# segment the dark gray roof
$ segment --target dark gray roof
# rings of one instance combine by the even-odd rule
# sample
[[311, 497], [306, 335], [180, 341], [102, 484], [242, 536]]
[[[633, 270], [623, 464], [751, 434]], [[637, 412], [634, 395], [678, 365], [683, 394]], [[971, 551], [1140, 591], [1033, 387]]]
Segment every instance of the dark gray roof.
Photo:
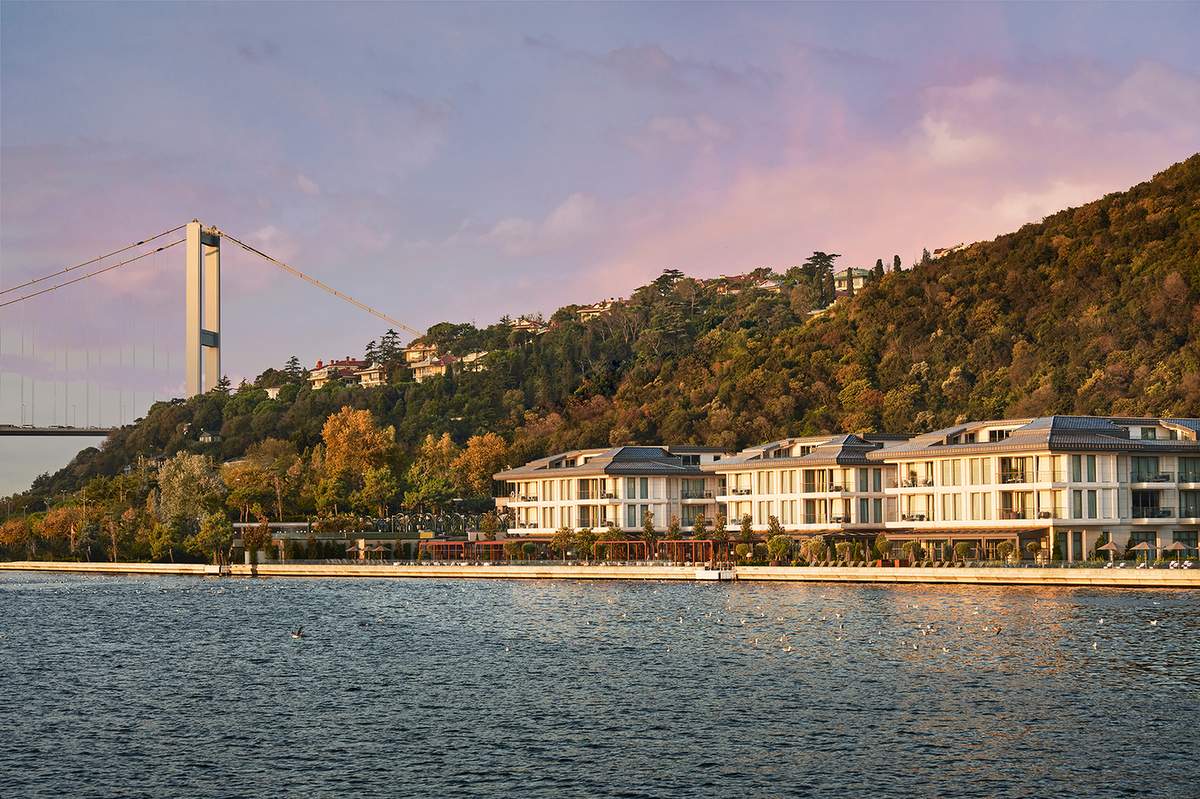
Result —
[[[1200, 453], [1200, 441], [1180, 439], [1133, 439], [1123, 424], [1144, 425], [1165, 423], [1188, 430], [1200, 430], [1200, 419], [1133, 419], [1118, 417], [1098, 417], [1057, 415], [1024, 420], [1003, 420], [965, 424], [913, 437], [908, 441], [874, 451], [869, 456], [873, 461], [889, 460], [905, 456], [922, 455], [933, 456], [950, 453], [967, 455], [1032, 450], [1066, 451], [1183, 452]], [[964, 432], [1007, 423], [1021, 423], [1006, 438], [999, 441], [981, 441], [965, 443], [947, 443], [949, 439]]]
[[[705, 464], [702, 468], [706, 471], [728, 471], [731, 467], [748, 468], [812, 467], [838, 465], [871, 465], [866, 455], [880, 447], [884, 442], [869, 440], [867, 435], [839, 434], [828, 438], [808, 437], [785, 439], [755, 446], [713, 464]], [[769, 454], [776, 449], [803, 444], [812, 447], [811, 451], [803, 455], [783, 457], [773, 457]]]
[[[535, 479], [565, 477], [582, 477], [608, 475], [633, 475], [656, 476], [661, 475], [700, 476], [704, 474], [697, 465], [684, 465], [681, 456], [662, 446], [622, 446], [607, 449], [577, 450], [561, 453], [532, 461], [524, 465], [496, 473], [492, 478], [499, 480]], [[573, 466], [558, 466], [554, 464], [577, 459], [584, 456], [590, 456], [585, 464]], [[696, 448], [684, 447], [683, 452], [696, 455]]]

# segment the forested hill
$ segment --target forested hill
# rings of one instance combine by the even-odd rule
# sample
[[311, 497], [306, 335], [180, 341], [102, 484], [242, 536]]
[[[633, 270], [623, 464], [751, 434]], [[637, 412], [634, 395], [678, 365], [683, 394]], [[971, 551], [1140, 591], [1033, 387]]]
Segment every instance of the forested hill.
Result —
[[[115, 433], [102, 450], [86, 450], [59, 474], [38, 478], [32, 496], [74, 489], [93, 474], [114, 474], [141, 455], [169, 454], [184, 449], [231, 459], [268, 436], [289, 441], [302, 453], [319, 442], [324, 418], [343, 405], [366, 408], [397, 430], [399, 473], [425, 435], [447, 432], [460, 444], [472, 435], [495, 430], [509, 443], [506, 459], [513, 462], [569, 447], [636, 442], [696, 442], [734, 448], [791, 434], [872, 429], [916, 433], [962, 419], [1052, 413], [1200, 415], [1200, 154], [1132, 188], [910, 269], [874, 276], [866, 288], [815, 314], [829, 294], [828, 276], [819, 262], [780, 271], [771, 285], [734, 291], [726, 281], [700, 281], [670, 270], [600, 317], [581, 323], [574, 306], [558, 310], [541, 336], [509, 326], [436, 325], [426, 337], [450, 353], [488, 352], [480, 372], [460, 371], [416, 385], [397, 362], [396, 339], [390, 336], [381, 354], [394, 366], [391, 386], [309, 390], [301, 372], [269, 370], [255, 384], [154, 407], [142, 422]], [[201, 444], [201, 430], [220, 431], [220, 443]], [[267, 399], [264, 386], [284, 384], [279, 400]]]

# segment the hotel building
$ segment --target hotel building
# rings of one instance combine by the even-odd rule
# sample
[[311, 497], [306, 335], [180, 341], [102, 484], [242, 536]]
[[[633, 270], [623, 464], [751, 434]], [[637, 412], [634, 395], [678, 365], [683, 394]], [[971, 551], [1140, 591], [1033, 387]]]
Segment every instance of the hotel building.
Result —
[[867, 459], [888, 465], [894, 485], [886, 491], [895, 501], [896, 513], [886, 524], [890, 540], [921, 540], [936, 556], [947, 557], [954, 543], [967, 540], [984, 557], [992, 555], [999, 541], [1008, 541], [1025, 549], [1034, 541], [1043, 556], [1069, 560], [1084, 559], [1109, 540], [1122, 547], [1144, 543], [1151, 558], [1175, 540], [1195, 556], [1200, 518], [1200, 420], [1103, 417], [1053, 416], [1041, 418], [970, 423], [935, 431], [870, 453]]
[[655, 529], [665, 532], [673, 516], [679, 518], [681, 529], [688, 532], [701, 512], [710, 520], [717, 514], [718, 476], [700, 470], [722, 457], [719, 449], [691, 446], [622, 446], [612, 448], [575, 450], [543, 458], [494, 475], [494, 479], [508, 485], [508, 495], [501, 504], [511, 513], [510, 532], [529, 535], [549, 535], [559, 528], [604, 528], [612, 521], [629, 534], [641, 531], [646, 512], [652, 512]]
[[676, 514], [686, 532], [700, 511], [711, 520], [720, 509], [731, 531], [748, 515], [754, 530], [764, 534], [772, 516], [792, 536], [874, 537], [883, 531], [892, 542], [920, 541], [931, 559], [948, 559], [956, 543], [968, 543], [975, 558], [994, 558], [1000, 542], [1010, 542], [1028, 558], [1031, 545], [1039, 557], [1070, 561], [1086, 559], [1107, 541], [1157, 558], [1176, 541], [1181, 555], [1196, 557], [1200, 534], [1200, 419], [1053, 416], [967, 423], [910, 438], [870, 434], [788, 438], [727, 455], [700, 447], [622, 447], [562, 453], [495, 475], [510, 485], [515, 532], [545, 533], [563, 525], [603, 527], [610, 518], [631, 532], [641, 528], [641, 513], [652, 509], [659, 530]]
[[718, 475], [718, 485], [724, 489], [716, 500], [722, 504], [730, 530], [738, 529], [742, 518], [749, 515], [754, 531], [767, 531], [770, 517], [775, 517], [786, 532], [811, 534], [838, 533], [878, 534], [893, 513], [895, 498], [887, 495], [886, 465], [867, 457], [888, 442], [904, 441], [905, 437], [839, 435], [784, 439], [750, 448], [714, 463], [704, 465], [702, 470]]

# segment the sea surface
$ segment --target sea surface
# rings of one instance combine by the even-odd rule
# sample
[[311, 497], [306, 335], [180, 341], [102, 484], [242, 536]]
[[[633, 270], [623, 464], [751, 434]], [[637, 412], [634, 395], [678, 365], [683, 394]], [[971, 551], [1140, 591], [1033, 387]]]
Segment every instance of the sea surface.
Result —
[[970, 587], [435, 580], [274, 580], [77, 576], [0, 573], [0, 797], [500, 796], [505, 797], [1015, 797], [1200, 797], [1200, 595], [1195, 592]]

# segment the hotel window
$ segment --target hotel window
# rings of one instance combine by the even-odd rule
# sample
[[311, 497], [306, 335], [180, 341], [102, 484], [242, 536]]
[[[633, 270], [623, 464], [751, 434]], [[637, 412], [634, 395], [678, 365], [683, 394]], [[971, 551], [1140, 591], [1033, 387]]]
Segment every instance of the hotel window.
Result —
[[1072, 494], [1072, 518], [1077, 519], [1083, 518], [1083, 492], [1079, 490], [1075, 490], [1071, 492]]
[[793, 492], [793, 480], [794, 470], [785, 470], [781, 472], [781, 481], [780, 494], [788, 494]]
[[1096, 490], [1087, 490], [1087, 518], [1092, 519], [1098, 518], [1098, 498]]
[[795, 502], [786, 500], [781, 502], [781, 509], [780, 520], [782, 524], [786, 525], [791, 524], [792, 518], [792, 508]]
[[1159, 473], [1159, 459], [1155, 456], [1135, 456], [1131, 458], [1131, 482], [1149, 482], [1157, 480]]
[[866, 498], [860, 498], [858, 505], [858, 517], [857, 521], [860, 523], [865, 523], [870, 521], [870, 501]]
[[884, 521], [883, 514], [883, 499], [877, 498], [873, 500], [874, 519], [873, 520], [880, 523]]
[[1143, 427], [1141, 430], [1141, 437], [1145, 440], [1153, 440], [1157, 439], [1157, 429], [1153, 427]]
[[636, 478], [628, 477], [625, 481], [625, 498], [629, 499], [636, 498], [636, 490], [637, 482]]
[[1085, 460], [1086, 468], [1086, 478], [1088, 482], [1097, 482], [1097, 464], [1095, 455], [1088, 455]]
[[1071, 471], [1070, 478], [1071, 482], [1082, 482], [1082, 456], [1078, 455], [1072, 455], [1070, 458], [1070, 467]]
[[695, 505], [685, 505], [682, 507], [681, 520], [682, 526], [687, 527], [693, 526], [697, 517], [703, 510], [703, 506]]
[[877, 468], [873, 470], [873, 488], [874, 492], [879, 493], [883, 492], [882, 483], [882, 469]]
[[628, 528], [632, 528], [637, 526], [637, 507], [631, 504], [626, 506], [625, 510], [626, 512], [625, 526]]
[[961, 502], [961, 496], [958, 494], [947, 494], [942, 496], [942, 519], [947, 521], [952, 520], [956, 520], [960, 518]]
[[1180, 516], [1184, 518], [1196, 518], [1200, 517], [1200, 491], [1194, 490], [1184, 490], [1179, 492], [1180, 506]]
[[1181, 457], [1179, 460], [1179, 478], [1180, 482], [1189, 483], [1195, 483], [1200, 482], [1200, 458], [1194, 457]]
[[640, 498], [645, 499], [649, 498], [649, 491], [648, 486], [649, 482], [648, 478], [644, 477], [640, 479]]
[[941, 484], [948, 486], [955, 486], [959, 485], [960, 471], [960, 462], [957, 458], [952, 460], [943, 460], [941, 463]]
[[768, 518], [771, 514], [771, 503], [768, 501], [760, 501], [758, 504], [758, 523], [766, 524]]
[[986, 520], [991, 518], [991, 496], [989, 493], [971, 493], [971, 518], [977, 520]]

